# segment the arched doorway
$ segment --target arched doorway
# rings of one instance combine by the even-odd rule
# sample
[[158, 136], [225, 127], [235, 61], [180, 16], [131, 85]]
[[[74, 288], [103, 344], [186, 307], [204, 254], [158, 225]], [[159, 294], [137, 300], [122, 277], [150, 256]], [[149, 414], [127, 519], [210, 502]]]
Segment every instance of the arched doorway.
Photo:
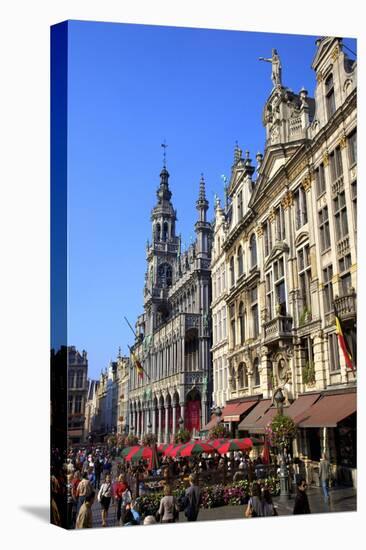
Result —
[[185, 428], [189, 430], [192, 433], [194, 430], [198, 432], [201, 428], [201, 395], [197, 388], [193, 388], [187, 395], [186, 401], [185, 424]]

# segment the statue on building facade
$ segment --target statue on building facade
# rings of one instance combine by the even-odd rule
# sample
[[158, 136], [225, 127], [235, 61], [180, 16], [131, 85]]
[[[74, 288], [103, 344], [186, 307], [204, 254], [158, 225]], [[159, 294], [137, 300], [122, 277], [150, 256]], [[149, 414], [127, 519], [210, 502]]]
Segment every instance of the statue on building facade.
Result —
[[282, 84], [281, 77], [282, 69], [279, 55], [278, 54], [276, 49], [272, 49], [272, 56], [273, 57], [269, 58], [260, 57], [259, 60], [269, 62], [273, 63], [272, 64], [272, 72], [271, 77], [273, 84], [274, 87], [281, 86]]

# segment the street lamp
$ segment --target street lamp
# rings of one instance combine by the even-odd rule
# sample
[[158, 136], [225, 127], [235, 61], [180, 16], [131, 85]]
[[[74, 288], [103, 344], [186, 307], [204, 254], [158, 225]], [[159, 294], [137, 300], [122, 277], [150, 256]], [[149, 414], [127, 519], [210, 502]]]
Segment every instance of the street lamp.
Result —
[[218, 419], [218, 423], [219, 422], [222, 415], [222, 409], [218, 406], [217, 406], [214, 411], [214, 413]]
[[184, 421], [182, 417], [180, 415], [180, 418], [178, 420], [179, 430], [182, 430], [183, 429]]
[[[283, 440], [280, 444], [280, 490], [280, 496], [290, 498], [289, 487], [289, 479], [287, 467], [285, 462], [284, 447], [284, 443]], [[283, 415], [283, 405], [285, 398], [281, 389], [282, 388], [278, 388], [274, 395], [274, 401], [276, 402], [277, 410], [279, 414]]]
[[150, 421], [150, 419], [147, 426], [148, 432], [150, 435], [152, 432], [152, 425]]

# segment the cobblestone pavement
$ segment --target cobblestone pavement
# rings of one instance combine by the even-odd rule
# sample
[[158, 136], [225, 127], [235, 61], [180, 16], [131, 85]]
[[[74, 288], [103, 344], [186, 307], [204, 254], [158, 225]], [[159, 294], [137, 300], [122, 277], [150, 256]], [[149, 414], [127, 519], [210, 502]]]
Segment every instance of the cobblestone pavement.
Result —
[[[357, 499], [356, 490], [353, 488], [335, 488], [330, 490], [330, 505], [324, 503], [321, 489], [317, 488], [310, 488], [308, 493], [310, 508], [312, 513], [320, 513], [356, 511], [357, 507], [356, 501]], [[223, 506], [218, 508], [208, 509], [201, 509], [199, 515], [199, 521], [206, 521], [244, 518], [244, 511], [246, 506]], [[277, 496], [274, 500], [279, 516], [289, 515], [293, 515], [294, 497], [290, 499], [283, 499]], [[93, 527], [101, 527], [101, 510], [99, 502], [95, 501], [93, 508]], [[116, 514], [116, 506], [111, 504], [108, 515], [107, 526], [109, 527], [117, 525]], [[180, 513], [179, 522], [186, 522], [184, 514]]]

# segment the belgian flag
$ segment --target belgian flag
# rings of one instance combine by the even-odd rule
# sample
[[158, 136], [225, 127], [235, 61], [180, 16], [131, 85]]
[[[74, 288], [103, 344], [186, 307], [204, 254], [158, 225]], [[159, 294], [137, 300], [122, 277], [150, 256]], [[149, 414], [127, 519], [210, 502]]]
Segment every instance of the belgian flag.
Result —
[[337, 307], [334, 305], [335, 322], [336, 328], [336, 332], [338, 339], [339, 346], [342, 350], [346, 363], [347, 367], [354, 372], [354, 368], [352, 356], [350, 351], [346, 340], [343, 333], [343, 329], [341, 321], [338, 315]]
[[131, 356], [133, 364], [136, 369], [138, 376], [142, 379], [144, 375], [144, 370], [141, 364], [141, 363], [135, 353], [131, 350]]

